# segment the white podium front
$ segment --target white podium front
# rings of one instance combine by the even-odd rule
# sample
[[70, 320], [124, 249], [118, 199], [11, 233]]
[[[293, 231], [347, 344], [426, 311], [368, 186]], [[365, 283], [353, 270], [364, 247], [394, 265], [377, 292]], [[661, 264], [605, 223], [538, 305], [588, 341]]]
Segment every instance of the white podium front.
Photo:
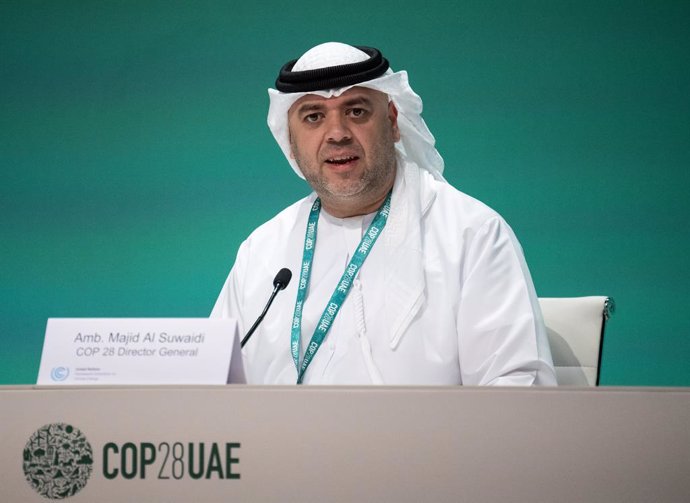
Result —
[[689, 389], [393, 387], [275, 387], [229, 386], [221, 387], [0, 387], [0, 502], [45, 502], [47, 497], [62, 497], [75, 502], [461, 502], [613, 502], [690, 501], [690, 393]]

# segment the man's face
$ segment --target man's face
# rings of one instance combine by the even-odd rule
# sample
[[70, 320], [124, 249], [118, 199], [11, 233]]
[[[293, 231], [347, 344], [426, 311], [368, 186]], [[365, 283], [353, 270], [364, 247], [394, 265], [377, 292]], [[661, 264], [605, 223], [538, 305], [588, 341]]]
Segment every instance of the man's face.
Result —
[[344, 208], [340, 217], [375, 211], [369, 206], [383, 199], [392, 186], [395, 176], [395, 154], [394, 143], [400, 139], [397, 124], [397, 111], [385, 94], [368, 88], [354, 87], [337, 97], [325, 98], [315, 95], [306, 95], [295, 102], [288, 112], [288, 120], [292, 155], [308, 182], [321, 198], [326, 210]]

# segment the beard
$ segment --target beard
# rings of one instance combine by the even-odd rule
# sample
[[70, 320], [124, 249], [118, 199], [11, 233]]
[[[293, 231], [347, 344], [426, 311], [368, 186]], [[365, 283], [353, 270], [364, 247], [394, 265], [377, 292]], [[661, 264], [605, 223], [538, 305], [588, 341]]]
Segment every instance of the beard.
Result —
[[360, 154], [358, 162], [364, 163], [363, 169], [341, 173], [329, 173], [326, 167], [316, 159], [302, 156], [296, 144], [291, 142], [292, 151], [296, 162], [308, 183], [321, 199], [326, 202], [335, 201], [351, 204], [359, 204], [364, 207], [377, 198], [392, 185], [395, 176], [396, 162], [395, 144], [390, 138], [379, 138], [373, 145], [365, 159]]

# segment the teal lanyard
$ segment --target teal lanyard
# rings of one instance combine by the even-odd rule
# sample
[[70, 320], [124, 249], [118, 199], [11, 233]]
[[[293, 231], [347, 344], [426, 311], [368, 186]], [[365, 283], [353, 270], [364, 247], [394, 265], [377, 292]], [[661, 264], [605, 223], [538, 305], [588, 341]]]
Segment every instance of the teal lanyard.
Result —
[[315, 354], [320, 347], [349, 292], [354, 279], [385, 226], [390, 210], [391, 192], [389, 192], [384, 202], [366, 231], [322, 314], [300, 365], [301, 327], [303, 308], [309, 283], [316, 240], [318, 222], [321, 206], [320, 199], [316, 199], [311, 208], [306, 231], [302, 263], [291, 332], [291, 352], [298, 374], [297, 384], [302, 384], [305, 373]]

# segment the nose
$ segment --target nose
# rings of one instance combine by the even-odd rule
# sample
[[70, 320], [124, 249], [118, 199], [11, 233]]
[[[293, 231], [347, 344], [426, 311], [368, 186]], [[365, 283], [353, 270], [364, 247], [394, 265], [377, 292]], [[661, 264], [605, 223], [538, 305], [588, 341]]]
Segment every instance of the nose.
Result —
[[326, 119], [326, 140], [331, 143], [338, 143], [349, 142], [351, 139], [351, 134], [345, 117], [340, 114], [330, 114]]

